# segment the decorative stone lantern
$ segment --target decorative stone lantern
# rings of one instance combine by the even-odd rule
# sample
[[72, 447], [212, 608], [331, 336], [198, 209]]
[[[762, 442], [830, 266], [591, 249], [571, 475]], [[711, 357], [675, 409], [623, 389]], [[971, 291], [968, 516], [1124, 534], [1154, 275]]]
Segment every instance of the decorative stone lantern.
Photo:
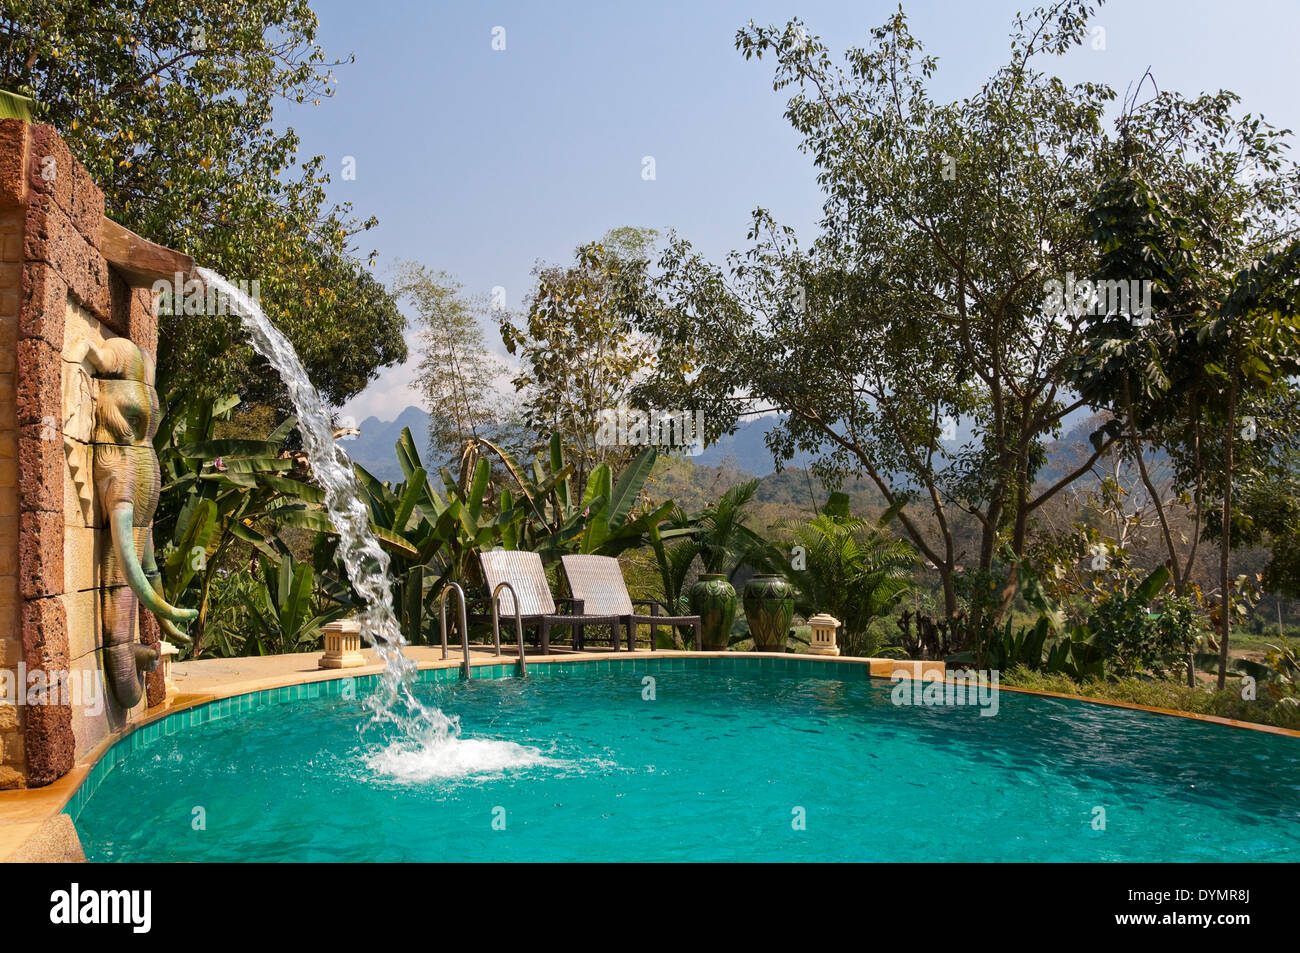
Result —
[[337, 669], [359, 667], [365, 665], [366, 661], [360, 650], [360, 623], [354, 618], [327, 623], [323, 628], [325, 650], [318, 666], [323, 669]]
[[180, 649], [166, 640], [159, 643], [166, 696], [170, 697], [176, 694], [176, 686], [173, 679], [173, 658], [180, 653]]
[[831, 615], [824, 613], [818, 613], [808, 620], [812, 632], [812, 636], [809, 650], [810, 654], [834, 656], [840, 655], [840, 651], [836, 643], [836, 632], [841, 623]]

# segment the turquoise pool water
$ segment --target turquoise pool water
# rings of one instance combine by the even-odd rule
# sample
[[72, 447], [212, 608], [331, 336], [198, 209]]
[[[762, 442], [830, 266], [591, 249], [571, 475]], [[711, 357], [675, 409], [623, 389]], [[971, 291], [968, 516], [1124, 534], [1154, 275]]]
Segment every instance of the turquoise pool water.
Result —
[[[267, 703], [254, 699], [228, 717], [130, 742], [97, 770], [93, 793], [81, 792], [70, 807], [89, 858], [100, 861], [767, 860], [1283, 861], [1300, 859], [1300, 739], [1068, 701], [1002, 692], [996, 717], [981, 717], [976, 707], [895, 707], [889, 681], [817, 678], [736, 664], [728, 671], [625, 664], [600, 673], [574, 665], [557, 674], [421, 685], [422, 697], [461, 719], [463, 739], [513, 744], [463, 747], [437, 757], [385, 752], [381, 736], [358, 733], [360, 702], [335, 696]], [[644, 699], [648, 671], [654, 679], [654, 700]]]

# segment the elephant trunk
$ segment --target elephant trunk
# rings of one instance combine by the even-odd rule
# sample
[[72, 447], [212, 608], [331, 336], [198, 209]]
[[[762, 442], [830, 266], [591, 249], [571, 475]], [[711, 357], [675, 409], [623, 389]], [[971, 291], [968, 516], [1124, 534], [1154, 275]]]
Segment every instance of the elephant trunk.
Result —
[[104, 668], [114, 699], [125, 709], [135, 708], [143, 696], [143, 684], [140, 673], [155, 670], [159, 657], [158, 650], [133, 642], [120, 642], [104, 646]]
[[104, 668], [113, 696], [122, 707], [130, 709], [139, 703], [143, 692], [141, 673], [155, 670], [160, 657], [158, 650], [133, 641], [134, 624], [140, 602], [157, 614], [175, 610], [160, 597], [148, 580], [137, 555], [133, 533], [134, 511], [130, 504], [121, 504], [112, 511], [110, 522], [114, 554], [128, 587], [106, 594], [110, 623], [105, 629]]
[[134, 539], [134, 507], [125, 503], [117, 506], [113, 511], [111, 520], [112, 536], [115, 555], [127, 584], [142, 604], [159, 618], [177, 622], [186, 622], [198, 614], [193, 610], [179, 609], [169, 604], [150, 580], [137, 555]]

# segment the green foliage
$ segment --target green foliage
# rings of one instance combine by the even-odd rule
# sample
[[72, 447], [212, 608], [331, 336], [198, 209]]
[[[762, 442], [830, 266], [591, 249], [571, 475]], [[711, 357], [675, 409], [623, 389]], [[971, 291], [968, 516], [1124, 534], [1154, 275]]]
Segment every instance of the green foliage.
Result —
[[[1103, 159], [1103, 183], [1090, 203], [1091, 234], [1100, 251], [1098, 267], [1101, 278], [1151, 282], [1154, 319], [1115, 308], [1088, 318], [1087, 342], [1075, 362], [1076, 385], [1094, 405], [1110, 407], [1116, 415], [1096, 438], [1125, 434], [1130, 453], [1141, 466], [1141, 440], [1165, 448], [1174, 462], [1178, 487], [1191, 495], [1198, 524], [1207, 492], [1216, 491], [1220, 502], [1214, 533], [1220, 545], [1219, 588], [1225, 602], [1231, 599], [1229, 556], [1233, 533], [1235, 485], [1266, 464], [1279, 436], [1293, 436], [1298, 428], [1294, 410], [1263, 423], [1264, 410], [1294, 405], [1294, 378], [1300, 367], [1300, 289], [1300, 242], [1295, 241], [1293, 215], [1300, 172], [1283, 158], [1288, 132], [1274, 129], [1257, 116], [1234, 117], [1237, 96], [1224, 90], [1187, 101], [1176, 93], [1158, 92], [1145, 103], [1129, 102], [1119, 122], [1119, 146]], [[1176, 593], [1182, 595], [1194, 563], [1196, 539], [1183, 558], [1162, 508], [1161, 523]], [[1221, 611], [1219, 687], [1227, 674], [1232, 611]], [[1160, 496], [1142, 472], [1158, 508]]]
[[345, 615], [352, 608], [346, 598], [346, 590], [338, 593], [345, 601], [334, 600], [325, 611], [318, 611], [315, 602], [314, 572], [311, 565], [297, 562], [288, 554], [277, 560], [261, 558], [262, 586], [237, 593], [247, 611], [243, 621], [247, 628], [242, 655], [268, 655], [310, 651], [318, 646], [324, 625]]
[[1067, 623], [1063, 614], [1025, 567], [1021, 590], [1039, 618], [1031, 625], [1015, 627], [1011, 618], [984, 634], [977, 649], [950, 656], [947, 661], [1002, 670], [1021, 669], [1066, 675], [1074, 680], [1141, 677], [1167, 678], [1183, 670], [1197, 645], [1205, 620], [1200, 608], [1190, 599], [1168, 595], [1153, 609], [1171, 575], [1166, 567], [1158, 567], [1130, 589], [1123, 585], [1098, 599], [1086, 621]]
[[715, 504], [702, 510], [692, 520], [696, 528], [694, 541], [706, 573], [721, 573], [733, 578], [740, 565], [748, 563], [765, 569], [774, 559], [766, 541], [746, 525], [749, 516], [748, 509], [753, 500], [758, 484], [755, 479], [728, 489]]
[[[1232, 537], [1239, 546], [1268, 546], [1270, 557], [1262, 575], [1263, 588], [1268, 592], [1295, 598], [1300, 596], [1300, 455], [1289, 446], [1276, 460], [1273, 466], [1259, 468], [1247, 478], [1240, 490], [1233, 512]], [[1215, 522], [1212, 518], [1209, 531], [1213, 534]]]
[[597, 441], [602, 415], [626, 406], [634, 379], [649, 366], [649, 348], [633, 333], [628, 302], [639, 294], [645, 282], [646, 254], [656, 234], [653, 230], [620, 229], [577, 249], [571, 266], [539, 266], [534, 272], [537, 282], [521, 324], [517, 325], [508, 315], [502, 318], [499, 328], [507, 351], [521, 359], [521, 368], [513, 383], [522, 396], [526, 422], [539, 435], [562, 434], [571, 451], [575, 474], [582, 480], [602, 461], [620, 467], [634, 456], [636, 449]]
[[1044, 672], [1065, 674], [1076, 681], [1102, 678], [1104, 674], [1104, 656], [1095, 634], [1090, 634], [1081, 627], [1074, 627], [1069, 634], [1052, 645], [1043, 663]]
[[[647, 448], [613, 481], [609, 467], [602, 463], [592, 472], [581, 498], [570, 493], [570, 472], [558, 434], [552, 439], [547, 458], [534, 460], [530, 476], [509, 452], [484, 439], [469, 441], [462, 455], [459, 476], [442, 467], [440, 474], [441, 492], [430, 482], [410, 429], [404, 429], [395, 447], [405, 481], [391, 485], [380, 481], [357, 464], [354, 468], [370, 511], [371, 527], [391, 559], [390, 568], [394, 578], [394, 607], [404, 636], [413, 643], [431, 641], [437, 614], [437, 599], [447, 582], [459, 582], [471, 596], [485, 596], [479, 554], [493, 548], [538, 552], [548, 564], [568, 553], [616, 554], [645, 543], [672, 506], [668, 503], [636, 516], [633, 509], [656, 459], [654, 448]], [[334, 532], [327, 515], [317, 510], [295, 510], [286, 518], [291, 524], [329, 535]], [[494, 483], [489, 459], [497, 459], [506, 474]]]
[[850, 515], [846, 496], [836, 492], [817, 515], [794, 526], [792, 544], [801, 547], [805, 568], [787, 568], [784, 573], [796, 589], [796, 612], [806, 619], [819, 612], [828, 612], [843, 623], [839, 635], [843, 654], [855, 656], [871, 655], [881, 641], [873, 625], [911, 590], [911, 573], [916, 564], [915, 551], [906, 542], [893, 538], [879, 527]]
[[[1231, 674], [1236, 677], [1245, 676], [1255, 680], [1255, 697], [1265, 704], [1286, 706], [1300, 712], [1300, 652], [1284, 637], [1279, 637], [1279, 643], [1266, 643], [1266, 652], [1262, 660], [1240, 657], [1232, 659]], [[1217, 668], [1218, 660], [1217, 656], [1206, 653], [1197, 654], [1198, 665], [1204, 670], [1213, 671]]]
[[[103, 192], [112, 217], [145, 237], [180, 250], [235, 280], [258, 281], [265, 311], [293, 343], [311, 376], [329, 400], [340, 404], [363, 389], [379, 367], [404, 360], [403, 320], [389, 294], [358, 261], [353, 238], [377, 222], [355, 220], [348, 205], [331, 205], [323, 155], [300, 160], [298, 135], [273, 123], [277, 102], [318, 102], [333, 93], [332, 63], [317, 42], [317, 20], [306, 0], [256, 0], [235, 4], [209, 0], [14, 0], [6, 2], [0, 40], [0, 86], [37, 100], [38, 121], [52, 123]], [[272, 400], [281, 393], [274, 375], [259, 374], [233, 315], [163, 315], [160, 320], [161, 374], [215, 396], [238, 390], [249, 400]]]
[[1200, 686], [1189, 687], [1176, 681], [1144, 678], [1098, 679], [1076, 680], [1065, 674], [1032, 672], [1022, 668], [1003, 672], [999, 682], [1004, 686], [1059, 693], [1175, 711], [1189, 712], [1300, 730], [1300, 706], [1242, 699], [1240, 689], [1220, 690]]
[[[655, 527], [650, 530], [649, 538], [658, 566], [663, 604], [669, 614], [690, 615], [686, 584], [700, 551], [699, 543], [693, 538], [697, 530], [697, 521], [675, 504], [668, 515], [663, 528]], [[671, 539], [673, 534], [678, 540], [670, 545], [665, 541]]]
[[1050, 623], [1046, 617], [1040, 617], [1033, 626], [1022, 626], [1014, 632], [1012, 619], [1007, 619], [1001, 631], [995, 630], [990, 638], [987, 649], [990, 669], [1001, 671], [1019, 667], [1034, 671], [1043, 667], [1045, 646], [1050, 632]]
[[[353, 465], [370, 511], [371, 528], [390, 557], [390, 571], [394, 578], [393, 604], [402, 633], [411, 643], [431, 642], [438, 596], [448, 581], [472, 588], [482, 580], [477, 558], [480, 551], [505, 544], [508, 531], [522, 514], [507, 506], [502, 512], [491, 512], [486, 503], [489, 489], [487, 460], [477, 459], [458, 481], [444, 468], [441, 475], [445, 499], [429, 480], [409, 428], [404, 428], [395, 448], [405, 481], [391, 485], [381, 482], [358, 465]], [[321, 533], [334, 531], [323, 514], [319, 514]]]
[[289, 551], [275, 532], [275, 526], [286, 523], [321, 501], [321, 491], [308, 483], [298, 461], [281, 450], [295, 422], [291, 417], [263, 440], [215, 439], [217, 423], [228, 419], [239, 402], [237, 397], [211, 398], [195, 392], [174, 390], [164, 395], [162, 418], [154, 442], [159, 461], [162, 485], [154, 529], [164, 590], [170, 602], [200, 610], [191, 630], [194, 658], [203, 653], [207, 636], [210, 592], [218, 571], [228, 567], [229, 560], [252, 550], [277, 561]]
[[1148, 608], [1169, 579], [1168, 569], [1160, 567], [1145, 579], [1133, 593], [1126, 596], [1118, 593], [1098, 603], [1088, 624], [1098, 639], [1108, 668], [1120, 678], [1147, 674], [1165, 678], [1185, 667], [1189, 654], [1194, 651], [1202, 619], [1197, 607], [1185, 596], [1165, 599], [1157, 612]]
[[784, 572], [786, 567], [779, 553], [764, 539], [746, 525], [758, 483], [752, 480], [726, 490], [716, 502], [689, 516], [680, 506], [670, 503], [654, 512], [661, 515], [663, 522], [647, 528], [646, 537], [654, 553], [659, 571], [663, 605], [669, 614], [690, 615], [687, 587], [698, 560], [701, 572], [723, 574], [733, 578], [743, 564], [765, 571]]
[[1281, 645], [1271, 644], [1265, 658], [1265, 663], [1272, 671], [1271, 680], [1280, 683], [1293, 698], [1300, 697], [1300, 652], [1284, 638], [1280, 638]]
[[28, 122], [32, 121], [37, 106], [31, 99], [0, 89], [0, 118], [20, 119]]
[[601, 462], [591, 469], [580, 495], [573, 493], [571, 476], [573, 469], [559, 433], [550, 435], [546, 454], [535, 457], [530, 468], [521, 467], [512, 454], [486, 440], [478, 441], [478, 446], [504, 463], [509, 478], [501, 492], [501, 507], [513, 506], [521, 513], [521, 523], [507, 534], [506, 547], [538, 552], [548, 564], [556, 561], [566, 553], [581, 553], [616, 556], [629, 549], [647, 544], [650, 534], [674, 508], [668, 501], [635, 513], [659, 453], [654, 447], [645, 447], [623, 467], [616, 481], [610, 464]]

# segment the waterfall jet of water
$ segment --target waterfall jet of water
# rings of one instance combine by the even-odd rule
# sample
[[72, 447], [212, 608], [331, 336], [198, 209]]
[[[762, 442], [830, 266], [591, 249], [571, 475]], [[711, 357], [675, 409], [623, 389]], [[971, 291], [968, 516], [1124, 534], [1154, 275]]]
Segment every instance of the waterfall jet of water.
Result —
[[233, 284], [209, 269], [198, 268], [197, 273], [204, 282], [217, 289], [240, 318], [254, 348], [281, 375], [297, 412], [301, 433], [314, 478], [324, 490], [326, 507], [339, 539], [337, 557], [367, 606], [359, 616], [362, 635], [376, 650], [384, 662], [379, 691], [367, 697], [374, 721], [396, 725], [410, 741], [425, 745], [459, 735], [458, 721], [420, 703], [413, 691], [416, 663], [401, 651], [405, 643], [392, 607], [388, 557], [369, 528], [369, 513], [349, 457], [335, 441], [331, 414], [308, 377], [291, 344], [266, 316], [258, 304]]

